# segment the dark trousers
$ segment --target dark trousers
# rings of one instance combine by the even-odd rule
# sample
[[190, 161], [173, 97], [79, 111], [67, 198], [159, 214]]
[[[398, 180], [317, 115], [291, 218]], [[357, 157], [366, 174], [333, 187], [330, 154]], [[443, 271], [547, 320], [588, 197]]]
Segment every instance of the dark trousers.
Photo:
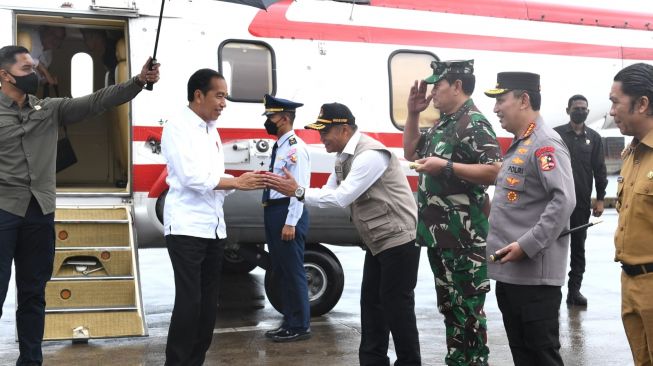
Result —
[[305, 239], [308, 231], [309, 223], [308, 211], [304, 208], [302, 216], [295, 227], [295, 239], [288, 241], [282, 240], [281, 235], [288, 211], [288, 205], [265, 206], [264, 213], [266, 239], [270, 253], [272, 269], [280, 283], [282, 294], [282, 311], [284, 318], [281, 326], [285, 329], [290, 329], [294, 331], [307, 331], [310, 326], [310, 308], [308, 296], [308, 288], [306, 274], [304, 267], [304, 261]]
[[559, 339], [559, 309], [561, 301], [561, 288], [557, 286], [533, 285], [519, 285], [509, 284], [496, 281], [496, 295], [499, 308], [502, 313], [504, 326], [507, 334], [514, 364], [518, 366], [540, 366], [563, 365], [562, 359], [559, 353], [560, 346]]
[[361, 319], [362, 333], [359, 351], [360, 366], [370, 366], [389, 365], [387, 354], [390, 331], [392, 335], [397, 356], [396, 366], [413, 365], [421, 365], [420, 347], [415, 312], [414, 289], [416, 285], [420, 253], [420, 248], [413, 241], [405, 244], [385, 250], [374, 257], [368, 250], [365, 259], [361, 291]]
[[[570, 253], [570, 268], [568, 284], [568, 290], [580, 290], [586, 263], [585, 256], [585, 243], [587, 235], [587, 229], [586, 229], [570, 234], [571, 238]], [[573, 228], [588, 223], [591, 211], [591, 209], [587, 207], [576, 207], [575, 209], [570, 217], [570, 227]]]
[[16, 320], [20, 354], [16, 365], [40, 365], [43, 360], [41, 348], [44, 329], [45, 307], [45, 286], [51, 276], [53, 267], [55, 235], [54, 230], [54, 213], [44, 215], [36, 199], [32, 197], [25, 217], [17, 216], [0, 209], [0, 318], [2, 314], [2, 306], [6, 297], [11, 275], [11, 265], [14, 260], [16, 273], [17, 301]]
[[209, 239], [179, 235], [167, 235], [165, 238], [175, 277], [175, 301], [170, 324], [166, 348], [166, 366], [194, 366], [203, 364], [206, 352], [211, 344], [217, 313], [219, 286], [224, 250], [224, 240], [218, 239]]

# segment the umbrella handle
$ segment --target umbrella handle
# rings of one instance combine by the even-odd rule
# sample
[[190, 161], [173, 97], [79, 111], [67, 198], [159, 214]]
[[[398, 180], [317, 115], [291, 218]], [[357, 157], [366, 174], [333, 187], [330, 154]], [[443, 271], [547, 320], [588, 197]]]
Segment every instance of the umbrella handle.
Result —
[[[156, 60], [155, 59], [151, 59], [148, 66], [148, 70], [153, 70], [154, 65], [156, 64]], [[145, 87], [146, 90], [151, 91], [153, 90], [153, 83], [148, 81]]]

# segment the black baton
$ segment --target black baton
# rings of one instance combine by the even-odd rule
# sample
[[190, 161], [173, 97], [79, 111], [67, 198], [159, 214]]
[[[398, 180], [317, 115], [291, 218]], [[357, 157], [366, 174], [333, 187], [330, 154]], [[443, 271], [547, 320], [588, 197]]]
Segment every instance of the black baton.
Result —
[[[558, 239], [570, 234], [590, 227], [594, 225], [602, 222], [602, 220], [599, 220], [595, 222], [589, 222], [585, 224], [563, 231], [558, 237]], [[489, 256], [489, 260], [492, 262], [496, 262], [502, 259], [507, 253], [508, 252], [503, 252], [505, 253], [498, 254], [496, 253]]]

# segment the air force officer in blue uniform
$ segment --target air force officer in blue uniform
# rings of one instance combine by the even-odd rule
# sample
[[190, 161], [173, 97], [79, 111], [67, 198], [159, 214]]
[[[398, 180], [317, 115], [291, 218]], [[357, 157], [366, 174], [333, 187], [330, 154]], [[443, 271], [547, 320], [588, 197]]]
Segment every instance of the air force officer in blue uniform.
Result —
[[[266, 332], [266, 336], [276, 342], [288, 342], [310, 339], [310, 314], [306, 274], [303, 266], [304, 260], [305, 239], [308, 231], [309, 221], [308, 211], [304, 208], [304, 204], [295, 197], [289, 197], [268, 188], [263, 191], [263, 198], [266, 239], [271, 256], [272, 270], [276, 273], [282, 293], [282, 304], [283, 322], [279, 328]], [[283, 173], [282, 168], [287, 168], [296, 178], [301, 187], [310, 187], [310, 160], [306, 145], [295, 133], [293, 129], [296, 108], [301, 107], [303, 104], [266, 95], [264, 99], [266, 120], [265, 127], [268, 134], [277, 136], [277, 141], [273, 147], [269, 171], [279, 174]]]

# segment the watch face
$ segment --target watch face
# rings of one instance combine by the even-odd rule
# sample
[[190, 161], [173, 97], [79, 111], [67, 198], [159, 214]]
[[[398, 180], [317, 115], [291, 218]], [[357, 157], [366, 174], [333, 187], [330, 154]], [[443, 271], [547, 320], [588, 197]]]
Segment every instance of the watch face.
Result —
[[304, 194], [305, 193], [305, 189], [302, 187], [298, 187], [295, 192], [295, 196], [298, 197], [302, 197]]

